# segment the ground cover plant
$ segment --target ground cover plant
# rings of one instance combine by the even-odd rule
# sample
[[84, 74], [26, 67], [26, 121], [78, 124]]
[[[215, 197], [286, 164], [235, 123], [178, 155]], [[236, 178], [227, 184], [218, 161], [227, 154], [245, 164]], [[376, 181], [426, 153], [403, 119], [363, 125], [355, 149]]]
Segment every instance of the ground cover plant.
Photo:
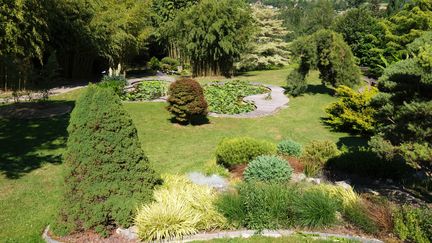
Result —
[[145, 82], [141, 82], [131, 91], [126, 93], [123, 97], [123, 99], [130, 101], [134, 101], [153, 100], [167, 95], [168, 89], [168, 83], [163, 81], [143, 81]]
[[[315, 235], [311, 234], [312, 235], [304, 234], [296, 234], [292, 236], [287, 236], [278, 238], [259, 236], [254, 236], [247, 238], [241, 238], [219, 239], [211, 240], [204, 242], [216, 243], [274, 243], [296, 243], [300, 242], [317, 243], [331, 243], [335, 242], [350, 243], [356, 243], [360, 242], [356, 240], [342, 238], [338, 237], [329, 237], [325, 239], [321, 239]], [[196, 243], [205, 243], [200, 241], [193, 241]]]
[[394, 219], [395, 223], [394, 228], [395, 233], [403, 240], [407, 240], [415, 242], [430, 242], [432, 239], [432, 220], [431, 218], [432, 214], [432, 210], [427, 208], [416, 208], [408, 205], [404, 205], [396, 210], [394, 214]]
[[209, 84], [204, 87], [204, 94], [209, 106], [209, 111], [221, 114], [236, 114], [249, 112], [255, 110], [255, 107], [253, 103], [243, 101], [243, 98], [247, 96], [269, 92], [267, 88], [261, 85], [254, 85], [249, 83], [245, 81], [234, 80], [223, 83], [217, 83]]

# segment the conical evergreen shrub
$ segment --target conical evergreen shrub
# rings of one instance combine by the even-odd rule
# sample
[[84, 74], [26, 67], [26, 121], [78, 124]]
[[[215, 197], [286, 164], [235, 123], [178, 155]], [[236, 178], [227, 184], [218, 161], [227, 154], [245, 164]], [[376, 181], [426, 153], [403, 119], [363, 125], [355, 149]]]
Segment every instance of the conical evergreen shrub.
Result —
[[76, 106], [71, 115], [70, 124], [68, 128], [69, 135], [65, 157], [66, 170], [65, 179], [65, 192], [61, 212], [60, 222], [55, 226], [55, 233], [64, 234], [82, 230], [93, 229], [104, 236], [108, 235], [110, 229], [118, 226], [127, 227], [133, 222], [134, 214], [138, 206], [151, 200], [153, 187], [161, 180], [150, 167], [148, 160], [141, 148], [136, 129], [131, 119], [122, 106], [119, 97], [110, 89], [93, 86], [89, 86], [85, 92], [77, 101]]

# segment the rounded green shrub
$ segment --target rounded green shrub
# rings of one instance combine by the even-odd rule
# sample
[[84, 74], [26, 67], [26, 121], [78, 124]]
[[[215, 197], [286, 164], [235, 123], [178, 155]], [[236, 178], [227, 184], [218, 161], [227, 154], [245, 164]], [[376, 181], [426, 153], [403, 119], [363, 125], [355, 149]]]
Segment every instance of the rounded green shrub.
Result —
[[177, 59], [172, 58], [168, 57], [164, 57], [160, 62], [161, 63], [160, 66], [161, 67], [163, 71], [168, 72], [176, 72], [180, 63]]
[[250, 162], [243, 175], [245, 180], [248, 181], [276, 182], [283, 182], [288, 181], [291, 177], [293, 170], [286, 160], [276, 156], [260, 156]]
[[115, 227], [129, 227], [133, 222], [133, 217], [138, 203], [145, 203], [152, 200], [154, 186], [159, 183], [160, 179], [151, 167], [149, 162], [141, 148], [141, 144], [138, 138], [137, 131], [128, 114], [124, 109], [118, 96], [110, 89], [90, 85], [79, 98], [71, 115], [68, 131], [69, 134], [65, 156], [65, 187], [59, 221], [54, 228], [55, 233], [65, 234], [75, 231], [93, 229], [104, 236], [109, 235], [109, 230]]
[[204, 97], [203, 90], [199, 83], [193, 79], [185, 78], [176, 81], [171, 84], [169, 88], [168, 106], [167, 109], [173, 115], [173, 119], [181, 123], [193, 123], [198, 122], [204, 120], [208, 112], [207, 109], [207, 103]]
[[431, 242], [432, 238], [432, 209], [426, 207], [424, 208], [418, 208], [411, 206], [407, 205], [403, 205], [402, 207], [396, 209], [393, 214], [394, 227], [393, 231], [399, 238], [405, 242]]
[[313, 141], [306, 145], [304, 149], [303, 154], [301, 158], [301, 161], [304, 166], [304, 171], [307, 176], [315, 176], [319, 175], [322, 171], [325, 165], [328, 160], [335, 157], [339, 155], [340, 153], [335, 143], [327, 140], [321, 141]]
[[302, 152], [302, 145], [292, 140], [288, 139], [280, 142], [277, 146], [278, 154], [291, 156], [296, 157], [297, 157], [301, 156]]
[[273, 144], [264, 140], [260, 140], [252, 138], [246, 137], [240, 137], [238, 138], [227, 138], [222, 140], [217, 147], [216, 152], [216, 157], [217, 163], [222, 165], [228, 168], [230, 168], [236, 165], [245, 164], [249, 163], [252, 160], [261, 155], [271, 155], [276, 153], [276, 146]]
[[329, 226], [336, 222], [337, 218], [336, 214], [339, 207], [338, 203], [335, 199], [325, 192], [319, 189], [309, 189], [304, 192], [301, 196], [297, 198], [293, 205], [293, 209], [297, 224], [302, 226], [314, 228], [321, 227]]
[[152, 57], [148, 63], [148, 67], [153, 70], [155, 70], [155, 71], [160, 69], [161, 67], [161, 63], [157, 57]]

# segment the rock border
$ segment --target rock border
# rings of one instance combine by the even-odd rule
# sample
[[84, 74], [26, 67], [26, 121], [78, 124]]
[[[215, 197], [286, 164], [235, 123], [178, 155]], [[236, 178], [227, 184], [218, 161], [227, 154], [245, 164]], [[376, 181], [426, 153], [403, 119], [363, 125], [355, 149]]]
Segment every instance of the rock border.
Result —
[[[161, 241], [161, 242], [170, 243], [189, 242], [198, 241], [209, 241], [215, 239], [245, 238], [249, 238], [257, 235], [265, 237], [278, 238], [288, 236], [293, 236], [297, 234], [309, 236], [313, 238], [318, 239], [341, 238], [351, 240], [356, 240], [363, 243], [383, 243], [383, 241], [373, 238], [366, 238], [354, 235], [350, 235], [330, 233], [326, 233], [305, 231], [283, 230], [264, 230], [261, 232], [254, 230], [239, 230], [237, 231], [225, 231], [210, 233], [199, 233], [191, 236], [183, 237], [182, 239], [174, 240]], [[135, 240], [139, 243], [136, 227], [132, 227], [128, 229], [124, 229], [118, 228], [115, 232], [127, 240]], [[48, 233], [49, 231], [49, 226], [47, 226], [43, 233], [42, 238], [48, 243], [62, 243], [51, 238]]]

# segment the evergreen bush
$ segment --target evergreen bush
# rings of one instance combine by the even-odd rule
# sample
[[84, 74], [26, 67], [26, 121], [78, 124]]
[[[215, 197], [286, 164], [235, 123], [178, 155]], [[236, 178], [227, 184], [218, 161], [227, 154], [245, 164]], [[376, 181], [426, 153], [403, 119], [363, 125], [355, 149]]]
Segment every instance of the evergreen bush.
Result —
[[306, 92], [308, 86], [307, 84], [305, 75], [301, 73], [301, 72], [297, 70], [292, 70], [294, 71], [291, 71], [287, 78], [287, 83], [285, 87], [287, 93], [295, 97], [300, 95]]
[[326, 108], [326, 112], [328, 116], [325, 120], [326, 124], [331, 126], [338, 130], [347, 131], [359, 134], [370, 134], [374, 131], [376, 123], [374, 116], [377, 110], [371, 105], [371, 101], [378, 92], [378, 89], [374, 87], [365, 87], [362, 92], [358, 92], [346, 86], [342, 85], [335, 89], [338, 100]]
[[169, 57], [164, 57], [160, 62], [160, 66], [164, 72], [176, 72], [178, 69], [179, 64], [180, 66], [180, 62], [176, 59]]
[[122, 106], [119, 97], [110, 89], [90, 85], [77, 101], [76, 106], [72, 113], [68, 130], [69, 134], [65, 156], [66, 173], [65, 178], [65, 189], [59, 221], [55, 228], [56, 233], [65, 234], [75, 231], [93, 229], [104, 236], [112, 229], [119, 226], [124, 227], [129, 227], [133, 221], [133, 217], [138, 204], [152, 200], [153, 188], [161, 180], [150, 167], [148, 160], [141, 148], [136, 129], [133, 124], [131, 119]]
[[259, 156], [250, 162], [248, 166], [244, 172], [244, 177], [245, 181], [257, 181], [273, 183], [276, 182], [288, 182], [291, 177], [293, 170], [286, 160], [279, 157], [273, 156]]
[[397, 236], [403, 241], [416, 242], [432, 242], [432, 209], [426, 208], [417, 208], [405, 205], [395, 210], [393, 218], [394, 222], [394, 231]]
[[204, 97], [203, 90], [199, 83], [193, 79], [184, 78], [176, 81], [170, 85], [168, 93], [169, 94], [168, 101], [169, 105], [168, 105], [167, 109], [173, 116], [174, 120], [184, 124], [191, 123], [193, 124], [200, 121], [205, 120], [207, 113], [207, 103]]
[[148, 67], [153, 70], [156, 71], [161, 69], [161, 63], [157, 57], [152, 57], [148, 63]]
[[241, 137], [237, 138], [226, 138], [221, 141], [217, 147], [216, 152], [216, 157], [217, 163], [222, 165], [228, 168], [232, 168], [234, 166], [242, 164], [246, 164], [257, 157], [261, 155], [271, 155], [276, 153], [276, 146], [269, 142], [262, 140], [255, 139], [247, 137]]
[[308, 176], [316, 176], [320, 174], [326, 163], [329, 159], [337, 156], [341, 152], [337, 148], [336, 144], [332, 142], [327, 140], [321, 141], [313, 141], [306, 145], [304, 149], [303, 155], [301, 159], [302, 164], [303, 162], [305, 174]]
[[277, 146], [278, 154], [283, 155], [291, 156], [296, 157], [300, 157], [302, 153], [302, 145], [292, 140], [288, 139], [280, 142]]

